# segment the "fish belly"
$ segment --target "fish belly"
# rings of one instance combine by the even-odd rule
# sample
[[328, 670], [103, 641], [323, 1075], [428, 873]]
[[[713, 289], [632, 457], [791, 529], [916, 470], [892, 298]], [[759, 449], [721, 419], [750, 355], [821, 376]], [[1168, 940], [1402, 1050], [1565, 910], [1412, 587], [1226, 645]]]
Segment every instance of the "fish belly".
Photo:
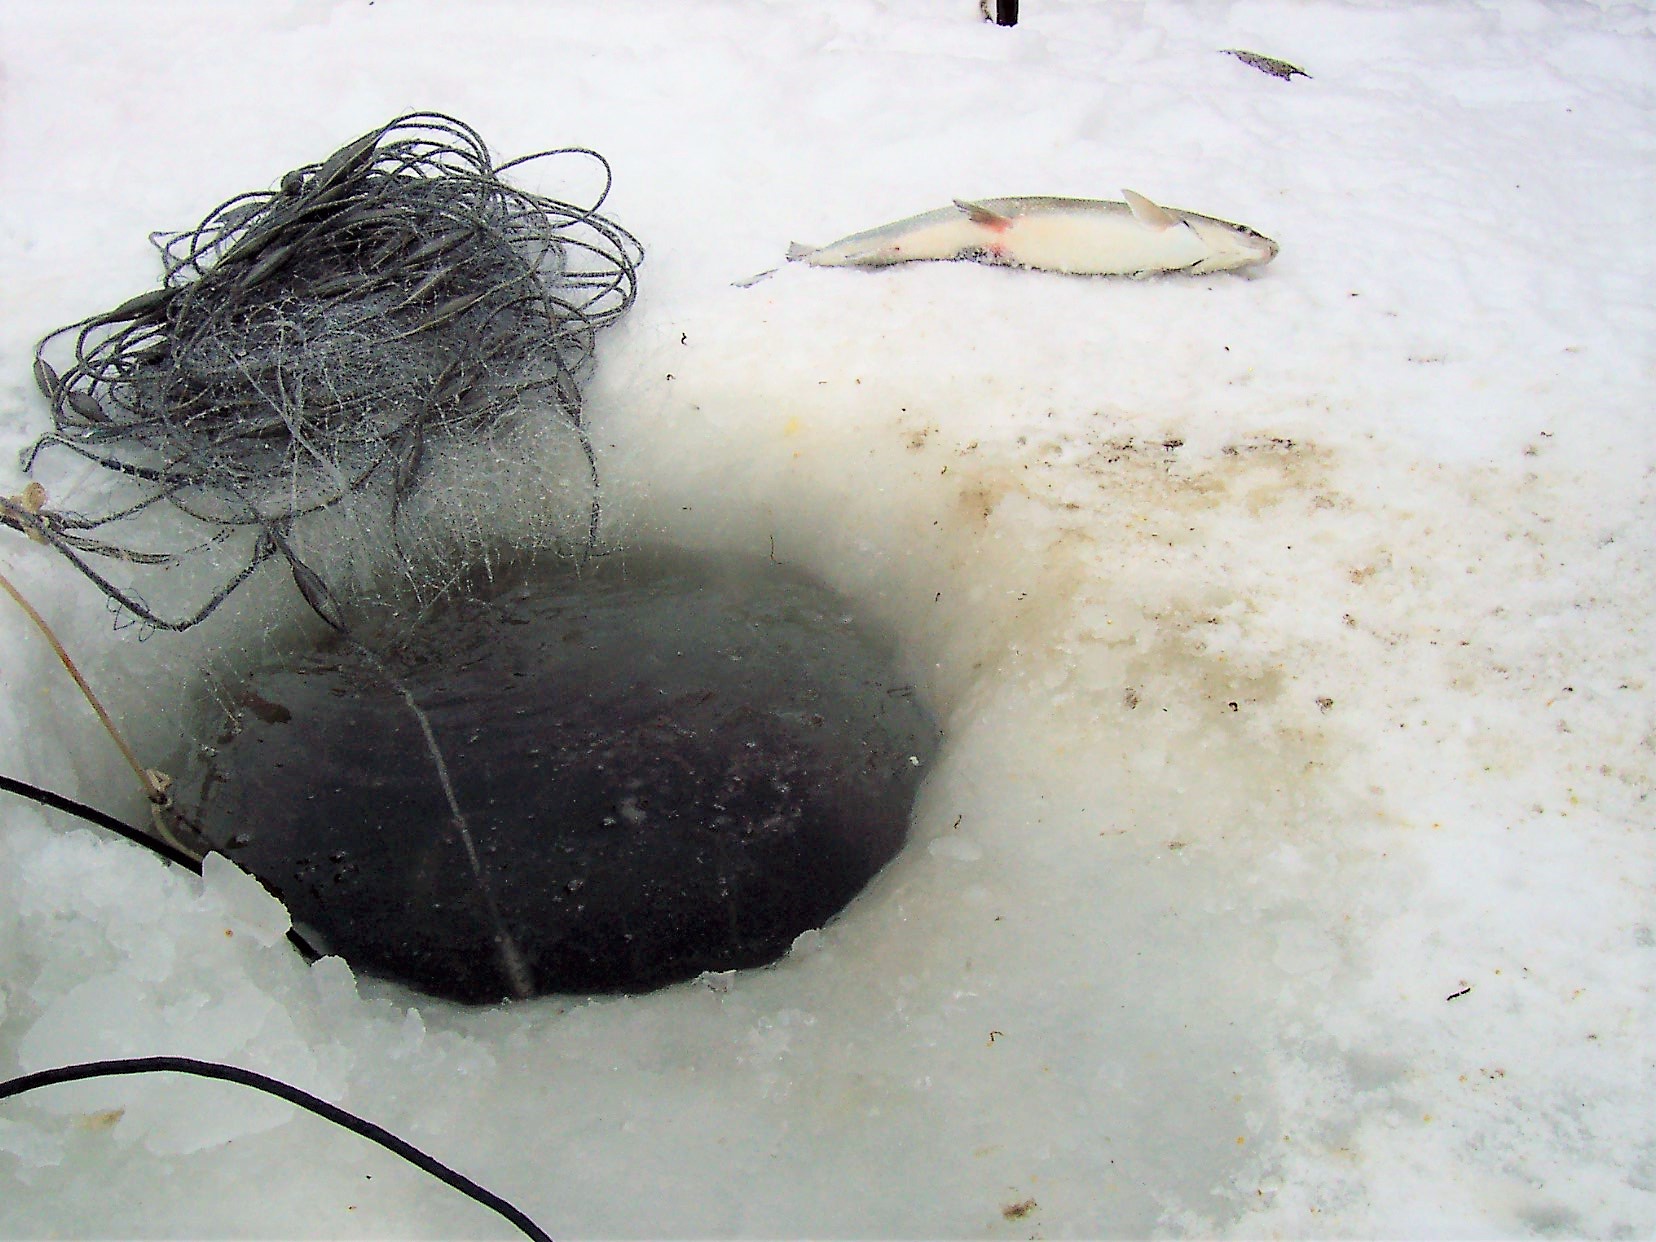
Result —
[[1111, 275], [1136, 275], [1175, 271], [1193, 267], [1210, 257], [1209, 247], [1191, 229], [1182, 225], [1161, 229], [1144, 226], [1124, 211], [1120, 213], [1060, 213], [1019, 216], [999, 236], [999, 245], [990, 249], [993, 260], [1026, 267], [1072, 274]]

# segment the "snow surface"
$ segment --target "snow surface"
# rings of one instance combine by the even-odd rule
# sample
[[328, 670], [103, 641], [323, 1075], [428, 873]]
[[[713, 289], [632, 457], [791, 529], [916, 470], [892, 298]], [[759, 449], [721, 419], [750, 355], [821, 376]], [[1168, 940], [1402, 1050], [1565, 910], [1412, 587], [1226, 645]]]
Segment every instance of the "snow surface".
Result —
[[[196, 1054], [278, 1074], [392, 1129], [514, 1201], [555, 1235], [1648, 1237], [1656, 1233], [1654, 601], [1656, 42], [1649, 8], [1549, 0], [1479, 4], [1027, 2], [1015, 30], [981, 24], [975, 0], [154, 3], [11, 2], [0, 11], [0, 463], [46, 425], [27, 365], [37, 336], [155, 283], [147, 231], [181, 225], [405, 110], [438, 107], [474, 123], [502, 156], [574, 142], [605, 151], [618, 174], [611, 210], [649, 246], [640, 305], [605, 340], [590, 400], [617, 538], [774, 553], [845, 590], [865, 620], [889, 627], [949, 736], [917, 808], [913, 844], [846, 913], [777, 966], [626, 999], [561, 998], [468, 1012], [294, 956], [251, 882], [225, 867], [197, 881], [132, 846], [14, 800], [0, 810], [0, 1075], [122, 1053]], [[57, 1088], [0, 1105], [0, 1235], [498, 1237], [500, 1220], [352, 1136], [226, 1084], [138, 1078]], [[787, 268], [752, 289], [730, 287], [784, 253], [959, 198], [1027, 193], [1114, 197], [1124, 184], [1167, 204], [1252, 224], [1284, 247], [1261, 277], [1099, 281], [949, 264], [860, 272]], [[11, 538], [0, 556], [151, 754], [176, 743], [210, 649], [258, 648], [274, 587], [204, 638], [139, 640], [48, 550]], [[39, 640], [12, 610], [0, 635], [3, 770], [140, 819], [131, 779]], [[525, 522], [478, 469], [460, 506], [481, 527]], [[1314, 75], [1283, 83], [1218, 52], [1232, 47], [1289, 59]]]

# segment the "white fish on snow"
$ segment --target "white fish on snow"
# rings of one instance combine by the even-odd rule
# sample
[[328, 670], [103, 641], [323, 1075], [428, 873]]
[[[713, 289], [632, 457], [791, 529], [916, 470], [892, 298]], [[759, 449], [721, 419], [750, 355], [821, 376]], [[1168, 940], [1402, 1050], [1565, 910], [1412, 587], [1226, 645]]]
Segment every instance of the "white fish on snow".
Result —
[[1194, 274], [1241, 269], [1269, 262], [1278, 252], [1278, 244], [1251, 228], [1191, 212], [1161, 206], [1128, 189], [1124, 202], [1037, 196], [964, 201], [846, 237], [820, 248], [792, 245], [788, 259], [819, 266], [879, 266], [923, 260], [967, 260], [1073, 274], [1139, 276], [1176, 272]]

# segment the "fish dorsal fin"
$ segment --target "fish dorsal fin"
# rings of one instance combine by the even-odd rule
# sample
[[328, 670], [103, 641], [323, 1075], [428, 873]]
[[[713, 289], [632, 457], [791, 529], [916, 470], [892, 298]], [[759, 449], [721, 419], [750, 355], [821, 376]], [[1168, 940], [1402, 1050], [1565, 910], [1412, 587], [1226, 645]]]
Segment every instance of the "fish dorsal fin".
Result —
[[954, 205], [966, 214], [974, 224], [1003, 227], [1011, 222], [1009, 217], [983, 204], [955, 198]]
[[1132, 214], [1137, 221], [1147, 227], [1158, 229], [1166, 229], [1174, 226], [1180, 222], [1172, 213], [1143, 196], [1129, 189], [1124, 189], [1123, 194]]

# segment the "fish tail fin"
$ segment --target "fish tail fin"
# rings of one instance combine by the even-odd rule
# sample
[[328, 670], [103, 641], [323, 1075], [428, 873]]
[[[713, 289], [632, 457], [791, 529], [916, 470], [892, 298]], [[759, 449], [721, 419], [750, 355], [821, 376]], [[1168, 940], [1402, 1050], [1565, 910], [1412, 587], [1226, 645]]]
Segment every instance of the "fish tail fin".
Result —
[[786, 255], [787, 261], [799, 261], [807, 259], [820, 248], [794, 242], [789, 245]]

